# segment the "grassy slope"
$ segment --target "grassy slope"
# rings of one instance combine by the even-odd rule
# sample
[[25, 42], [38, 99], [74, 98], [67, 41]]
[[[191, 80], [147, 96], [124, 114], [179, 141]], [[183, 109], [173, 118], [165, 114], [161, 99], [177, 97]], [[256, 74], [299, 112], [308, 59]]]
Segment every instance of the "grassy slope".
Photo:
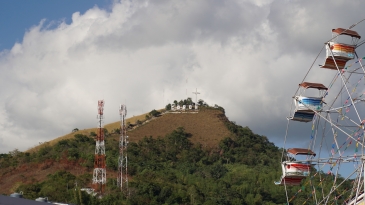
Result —
[[[225, 118], [221, 111], [214, 109], [204, 109], [197, 113], [167, 113], [157, 118], [152, 119], [147, 123], [132, 130], [128, 131], [129, 141], [136, 142], [146, 136], [158, 137], [159, 136], [164, 136], [179, 127], [184, 127], [187, 132], [193, 134], [191, 141], [194, 143], [198, 142], [205, 146], [211, 147], [217, 145], [221, 139], [230, 135], [230, 133], [224, 125]], [[88, 135], [92, 132], [96, 132], [96, 128], [89, 128], [65, 135], [52, 140], [48, 142], [34, 147], [25, 152], [32, 152], [37, 151], [42, 147], [48, 145], [52, 146], [61, 140], [73, 138], [75, 134], [81, 134]], [[147, 113], [126, 119], [126, 122], [134, 123], [138, 120], [143, 121]], [[120, 128], [120, 122], [116, 122], [105, 125], [105, 128], [110, 132], [115, 129]]]
[[150, 122], [143, 125], [127, 133], [130, 140], [135, 142], [141, 140], [145, 136], [150, 137], [148, 136], [156, 137], [160, 136], [164, 136], [179, 127], [184, 127], [186, 132], [192, 134], [192, 136], [190, 140], [194, 143], [200, 143], [204, 146], [211, 147], [218, 145], [219, 141], [224, 138], [230, 136], [230, 133], [224, 124], [225, 118], [221, 111], [214, 109], [203, 109], [198, 113], [194, 114], [190, 113], [179, 113], [175, 114], [171, 113], [167, 113], [155, 120], [151, 120]]
[[[227, 119], [223, 113], [216, 109], [204, 109], [197, 114], [183, 113], [174, 114], [170, 113], [167, 113], [144, 124], [128, 132], [129, 139], [133, 142], [137, 142], [145, 136], [151, 136], [155, 137], [160, 136], [164, 136], [179, 127], [184, 127], [187, 132], [192, 134], [190, 140], [194, 143], [199, 143], [207, 147], [213, 147], [217, 146], [220, 140], [231, 135], [224, 123]], [[80, 165], [82, 161], [71, 161], [66, 158], [64, 158], [58, 161], [52, 160], [48, 160], [38, 164], [32, 163], [25, 163], [16, 167], [11, 167], [3, 169], [0, 168], [0, 194], [2, 193], [11, 194], [20, 183], [29, 183], [44, 180], [48, 174], [54, 173], [59, 170], [63, 170], [68, 171], [75, 175], [83, 174], [88, 172], [92, 175], [92, 170], [88, 170], [84, 167]], [[68, 134], [47, 142], [52, 146], [61, 140], [73, 138], [76, 133], [88, 135], [92, 132], [96, 132], [96, 128], [91, 128]], [[127, 122], [135, 123], [136, 120], [144, 120], [146, 114], [144, 114], [127, 119]], [[115, 122], [104, 126], [110, 131], [119, 127], [119, 122]], [[116, 178], [116, 172], [107, 169], [108, 177]], [[47, 144], [43, 144], [26, 151], [29, 152], [33, 152], [38, 150]], [[106, 139], [118, 139], [119, 137], [116, 133]]]
[[[75, 134], [81, 134], [89, 136], [89, 135], [91, 132], [95, 132], [96, 134], [97, 129], [95, 128], [87, 128], [89, 129], [80, 130], [76, 132], [67, 134], [63, 136], [56, 138], [46, 143], [39, 145], [36, 146], [24, 152], [32, 152], [37, 151], [41, 148], [47, 145], [53, 146], [54, 145], [59, 141], [62, 140], [69, 139], [73, 138]], [[147, 113], [140, 115], [131, 117], [127, 119], [126, 118], [126, 122], [134, 123], [138, 120], [144, 120]], [[120, 122], [113, 122], [115, 123], [111, 123], [104, 126], [108, 131], [112, 131], [112, 130], [120, 128]]]

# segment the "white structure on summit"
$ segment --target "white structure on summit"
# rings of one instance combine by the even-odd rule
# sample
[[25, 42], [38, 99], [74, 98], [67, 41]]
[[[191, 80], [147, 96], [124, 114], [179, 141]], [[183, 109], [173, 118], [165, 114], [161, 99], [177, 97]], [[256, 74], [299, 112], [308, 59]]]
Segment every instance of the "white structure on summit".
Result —
[[198, 107], [197, 95], [200, 94], [197, 90], [197, 87], [195, 92], [192, 93], [196, 95], [195, 108], [197, 111]]

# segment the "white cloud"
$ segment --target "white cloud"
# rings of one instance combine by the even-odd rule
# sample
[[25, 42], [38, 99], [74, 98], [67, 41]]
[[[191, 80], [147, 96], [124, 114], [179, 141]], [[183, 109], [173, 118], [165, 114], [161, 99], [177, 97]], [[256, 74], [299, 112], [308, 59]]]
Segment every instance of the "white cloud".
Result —
[[[110, 11], [101, 10], [97, 7], [92, 8], [84, 14], [74, 12], [70, 25], [62, 22], [55, 28], [49, 29], [41, 19], [40, 24], [30, 28], [24, 35], [23, 42], [15, 44], [10, 51], [3, 51], [0, 57], [0, 106], [1, 110], [0, 127], [0, 150], [4, 152], [17, 148], [24, 150], [37, 144], [41, 141], [47, 141], [69, 132], [76, 127], [80, 129], [96, 126], [96, 111], [97, 100], [104, 99], [106, 123], [118, 121], [118, 104], [127, 103], [129, 116], [136, 115], [164, 106], [169, 101], [186, 98], [186, 93], [195, 99], [192, 93], [196, 87], [202, 94], [198, 96], [209, 103], [218, 104], [224, 107], [230, 119], [244, 126], [248, 125], [257, 133], [266, 135], [277, 143], [285, 133], [285, 118], [288, 114], [292, 96], [324, 42], [330, 38], [330, 30], [334, 27], [346, 27], [359, 20], [357, 16], [347, 17], [347, 13], [359, 12], [358, 2], [345, 3], [349, 6], [344, 8], [343, 3], [330, 4], [326, 3], [320, 4], [316, 1], [157, 1], [124, 1], [113, 5]], [[310, 77], [319, 81], [327, 74], [320, 70], [319, 74]], [[345, 11], [346, 17], [337, 14], [341, 9]]]

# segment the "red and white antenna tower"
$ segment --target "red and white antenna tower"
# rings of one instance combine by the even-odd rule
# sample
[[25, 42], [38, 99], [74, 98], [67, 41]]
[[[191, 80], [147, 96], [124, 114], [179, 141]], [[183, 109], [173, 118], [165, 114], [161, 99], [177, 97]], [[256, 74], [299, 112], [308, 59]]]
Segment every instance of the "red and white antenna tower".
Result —
[[98, 121], [97, 132], [96, 142], [95, 153], [94, 163], [93, 180], [93, 187], [95, 192], [98, 193], [103, 194], [105, 190], [106, 180], [106, 168], [105, 153], [104, 132], [104, 120], [103, 116], [104, 102], [103, 100], [99, 100], [98, 103], [98, 113], [97, 117]]
[[128, 183], [128, 166], [127, 161], [128, 163], [127, 156], [127, 146], [129, 142], [128, 141], [127, 131], [125, 123], [125, 117], [127, 113], [126, 105], [120, 105], [120, 110], [119, 108], [121, 122], [120, 123], [120, 134], [119, 149], [120, 153], [118, 161], [118, 173], [117, 184], [121, 189], [122, 192], [126, 193], [127, 196], [129, 196]]

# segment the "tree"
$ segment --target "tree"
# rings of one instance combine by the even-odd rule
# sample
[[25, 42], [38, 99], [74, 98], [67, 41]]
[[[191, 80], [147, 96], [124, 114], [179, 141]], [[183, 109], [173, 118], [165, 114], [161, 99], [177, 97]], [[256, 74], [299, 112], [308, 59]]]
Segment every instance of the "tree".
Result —
[[228, 171], [223, 165], [219, 164], [215, 164], [215, 165], [211, 167], [210, 173], [213, 178], [218, 179], [220, 178]]
[[9, 156], [10, 155], [13, 157], [15, 157], [21, 153], [18, 149], [14, 149], [14, 150], [9, 152]]
[[192, 100], [193, 99], [189, 97], [188, 99], [187, 97], [187, 105], [192, 105], [193, 104]]
[[171, 104], [169, 102], [169, 104], [165, 106], [166, 111], [167, 110], [171, 110]]
[[79, 131], [79, 129], [78, 128], [74, 128], [72, 131], [72, 133]]
[[149, 115], [154, 117], [158, 117], [161, 113], [157, 111], [155, 109], [153, 110], [149, 113]]

